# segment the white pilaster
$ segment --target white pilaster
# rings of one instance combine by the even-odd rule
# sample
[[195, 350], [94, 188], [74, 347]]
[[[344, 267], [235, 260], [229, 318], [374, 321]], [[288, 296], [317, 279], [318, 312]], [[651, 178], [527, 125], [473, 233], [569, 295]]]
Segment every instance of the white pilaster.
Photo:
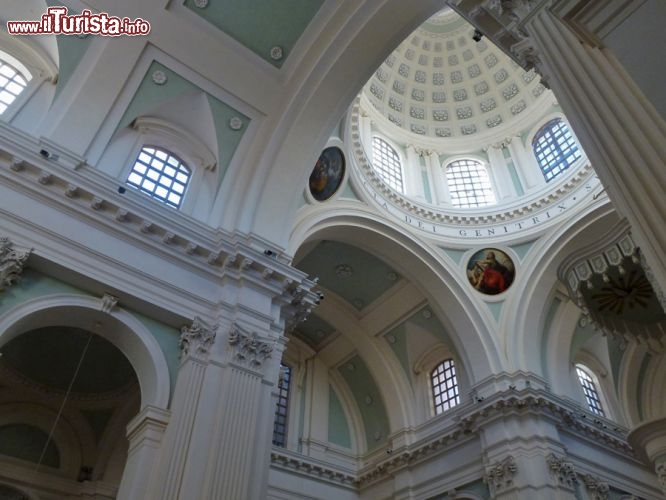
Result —
[[149, 483], [157, 461], [165, 429], [169, 420], [169, 412], [163, 409], [147, 406], [135, 417], [130, 422], [127, 427], [127, 435], [129, 442], [128, 456], [117, 497], [120, 500], [139, 500], [147, 498]]
[[544, 9], [531, 18], [525, 25], [542, 66], [542, 71], [571, 123], [579, 139], [617, 210], [630, 221], [634, 235], [652, 270], [657, 283], [666, 286], [666, 261], [662, 258], [666, 251], [666, 200], [663, 189], [666, 184], [666, 125], [629, 76], [610, 53], [601, 48], [583, 42], [549, 10]]

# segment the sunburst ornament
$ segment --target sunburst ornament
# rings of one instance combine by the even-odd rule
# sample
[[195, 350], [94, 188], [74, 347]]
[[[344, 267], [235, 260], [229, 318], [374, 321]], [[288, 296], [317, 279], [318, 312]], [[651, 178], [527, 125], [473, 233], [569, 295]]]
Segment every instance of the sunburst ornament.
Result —
[[645, 275], [639, 274], [637, 270], [634, 270], [626, 276], [621, 276], [617, 279], [609, 279], [608, 284], [602, 287], [600, 291], [591, 296], [596, 303], [600, 312], [611, 312], [621, 316], [625, 311], [629, 311], [640, 308], [647, 309], [649, 301], [653, 294], [653, 290]]

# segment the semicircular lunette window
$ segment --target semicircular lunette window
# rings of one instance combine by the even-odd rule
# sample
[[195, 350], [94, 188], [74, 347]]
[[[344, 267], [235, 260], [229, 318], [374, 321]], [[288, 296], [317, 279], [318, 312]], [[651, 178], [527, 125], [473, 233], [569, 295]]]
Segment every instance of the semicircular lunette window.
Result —
[[404, 193], [404, 189], [402, 172], [402, 168], [399, 155], [386, 141], [378, 137], [373, 137], [373, 160], [372, 165], [374, 169], [380, 176], [385, 183], [400, 193]]
[[453, 206], [459, 208], [469, 208], [480, 207], [495, 204], [496, 200], [487, 170], [480, 162], [474, 160], [464, 159], [452, 162], [446, 166], [446, 174], [450, 197]]
[[581, 152], [570, 129], [564, 121], [558, 118], [550, 121], [543, 126], [536, 134], [532, 142], [532, 147], [538, 163], [546, 181], [549, 182], [567, 169], [577, 160], [581, 157]]
[[11, 105], [18, 96], [27, 86], [27, 80], [11, 65], [0, 58], [0, 115]]

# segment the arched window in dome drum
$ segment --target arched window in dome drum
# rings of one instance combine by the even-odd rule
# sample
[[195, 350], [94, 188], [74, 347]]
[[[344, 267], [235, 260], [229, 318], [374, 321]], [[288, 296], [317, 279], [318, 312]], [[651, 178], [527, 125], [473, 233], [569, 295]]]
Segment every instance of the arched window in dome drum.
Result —
[[496, 200], [487, 170], [480, 162], [474, 160], [464, 159], [449, 163], [446, 168], [446, 176], [452, 203], [454, 207], [463, 208], [472, 208], [495, 204]]
[[0, 59], [0, 115], [4, 113], [5, 111], [25, 89], [27, 85], [27, 80], [19, 71], [10, 64], [1, 58]]
[[446, 359], [437, 365], [430, 376], [435, 414], [438, 415], [460, 403], [459, 391], [456, 374], [455, 365], [453, 359]]
[[164, 149], [151, 146], [143, 146], [127, 179], [127, 184], [175, 208], [179, 208], [191, 176], [191, 171], [181, 160], [172, 153]]
[[373, 168], [380, 176], [385, 183], [400, 193], [404, 193], [404, 189], [402, 172], [402, 168], [399, 155], [386, 141], [378, 137], [373, 137]]
[[559, 118], [557, 118], [548, 122], [536, 133], [532, 142], [532, 147], [538, 163], [546, 181], [549, 182], [567, 169], [577, 160], [581, 157], [581, 152], [570, 129], [564, 121]]

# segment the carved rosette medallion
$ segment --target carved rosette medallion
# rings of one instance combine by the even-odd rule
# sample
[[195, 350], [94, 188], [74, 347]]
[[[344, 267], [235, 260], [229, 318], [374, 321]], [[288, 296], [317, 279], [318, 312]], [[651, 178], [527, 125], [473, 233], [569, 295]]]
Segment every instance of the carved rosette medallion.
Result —
[[191, 356], [202, 360], [207, 358], [217, 333], [218, 325], [212, 326], [207, 325], [199, 318], [195, 316], [191, 326], [182, 326], [179, 345], [181, 349], [181, 357]]
[[8, 237], [0, 237], [0, 291], [4, 290], [20, 281], [20, 277], [24, 266], [32, 250], [19, 250], [14, 248]]
[[518, 470], [515, 460], [512, 456], [509, 456], [487, 469], [483, 479], [489, 486], [492, 492], [497, 492], [509, 487], [513, 484], [513, 477], [517, 474]]
[[228, 341], [229, 345], [233, 351], [233, 359], [238, 362], [249, 366], [252, 368], [260, 368], [265, 360], [271, 357], [274, 347], [275, 342], [265, 338], [260, 337], [256, 332], [249, 332], [245, 330], [237, 324], [233, 324], [230, 331]]

